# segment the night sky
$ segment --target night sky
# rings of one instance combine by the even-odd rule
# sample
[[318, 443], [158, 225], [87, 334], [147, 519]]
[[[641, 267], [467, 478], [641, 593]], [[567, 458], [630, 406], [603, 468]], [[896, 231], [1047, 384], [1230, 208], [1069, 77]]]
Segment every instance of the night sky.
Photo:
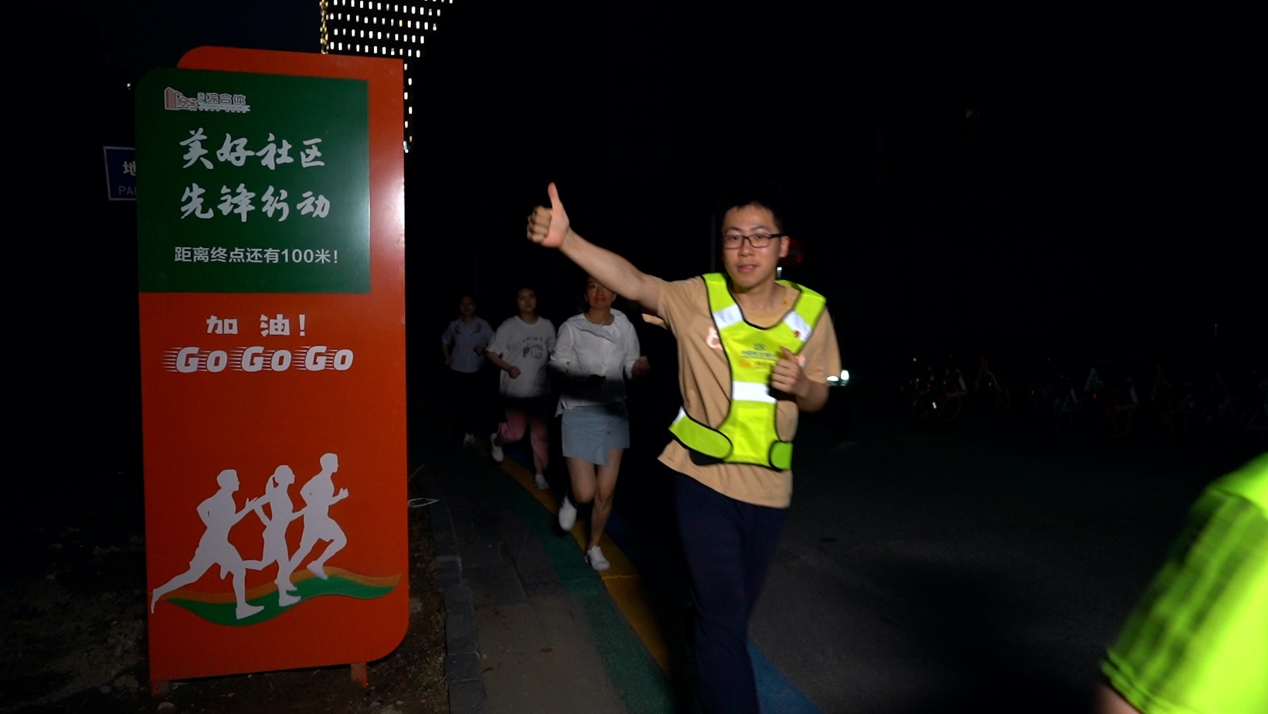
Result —
[[[1250, 207], [1262, 201], [1261, 140], [1250, 131], [1253, 80], [1248, 47], [1227, 32], [1237, 18], [1150, 18], [1147, 33], [1137, 18], [1016, 16], [932, 18], [822, 4], [679, 4], [455, 1], [426, 49], [415, 148], [407, 158], [407, 244], [411, 350], [428, 355], [463, 290], [478, 293], [482, 314], [495, 324], [512, 313], [516, 287], [537, 284], [544, 313], [558, 321], [568, 316], [582, 278], [565, 260], [524, 241], [524, 216], [556, 180], [578, 232], [666, 278], [686, 277], [712, 268], [710, 205], [724, 188], [749, 182], [773, 184], [785, 195], [791, 234], [802, 242], [806, 259], [786, 275], [827, 294], [848, 363], [878, 363], [938, 351], [1006, 353], [1016, 366], [1056, 354], [1149, 361], [1157, 356], [1264, 364], [1263, 229]], [[55, 16], [81, 54], [59, 55], [57, 68], [83, 84], [92, 119], [76, 139], [72, 189], [94, 207], [101, 183], [100, 145], [131, 143], [130, 97], [124, 85], [154, 67], [174, 66], [183, 50], [205, 44], [316, 52], [317, 2], [65, 2]], [[72, 339], [117, 342], [118, 370], [135, 370], [134, 330], [120, 331], [135, 309], [135, 255], [116, 249], [103, 267], [102, 256], [69, 259], [76, 286], [120, 315], [82, 327]], [[132, 206], [102, 205], [72, 217], [68, 232], [95, 234], [124, 247], [136, 239]]]

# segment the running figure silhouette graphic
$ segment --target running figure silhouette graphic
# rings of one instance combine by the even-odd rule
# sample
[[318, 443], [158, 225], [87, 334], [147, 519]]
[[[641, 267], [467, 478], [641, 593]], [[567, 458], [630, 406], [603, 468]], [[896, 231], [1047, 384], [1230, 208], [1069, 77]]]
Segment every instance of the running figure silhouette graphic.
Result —
[[196, 581], [213, 566], [219, 566], [221, 578], [231, 574], [236, 603], [236, 619], [244, 619], [263, 610], [263, 606], [249, 605], [245, 598], [245, 563], [237, 550], [229, 541], [230, 530], [248, 513], [254, 509], [258, 499], [248, 499], [241, 511], [236, 509], [234, 494], [240, 487], [237, 471], [226, 468], [217, 477], [218, 491], [199, 505], [197, 511], [206, 528], [187, 570], [153, 591], [151, 603], [151, 614], [160, 599], [168, 593]]
[[306, 504], [303, 510], [303, 532], [300, 547], [292, 557], [289, 571], [294, 572], [319, 541], [330, 542], [318, 558], [308, 564], [307, 569], [323, 581], [328, 578], [324, 568], [325, 563], [348, 543], [342, 528], [328, 515], [330, 506], [348, 497], [348, 490], [344, 487], [335, 492], [332, 475], [339, 469], [338, 456], [333, 453], [326, 453], [320, 459], [321, 471], [306, 482], [299, 492]]

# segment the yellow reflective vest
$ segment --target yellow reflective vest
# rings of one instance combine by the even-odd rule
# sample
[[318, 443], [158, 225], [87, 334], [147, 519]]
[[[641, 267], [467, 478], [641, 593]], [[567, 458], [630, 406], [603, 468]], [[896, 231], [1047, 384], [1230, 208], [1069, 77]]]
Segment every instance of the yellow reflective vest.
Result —
[[731, 371], [731, 399], [728, 413], [720, 425], [705, 425], [681, 409], [669, 429], [687, 448], [726, 463], [754, 464], [783, 470], [791, 467], [792, 443], [779, 440], [776, 425], [776, 399], [770, 393], [770, 376], [783, 347], [798, 355], [809, 339], [825, 307], [823, 295], [787, 281], [777, 282], [800, 293], [795, 304], [776, 325], [763, 329], [746, 322], [739, 306], [730, 292], [724, 274], [704, 274], [710, 309], [720, 342]]
[[1111, 686], [1143, 714], [1261, 714], [1268, 711], [1268, 456], [1267, 452], [1209, 486], [1190, 511], [1188, 527], [1174, 545], [1167, 561], [1138, 603], [1101, 666]]

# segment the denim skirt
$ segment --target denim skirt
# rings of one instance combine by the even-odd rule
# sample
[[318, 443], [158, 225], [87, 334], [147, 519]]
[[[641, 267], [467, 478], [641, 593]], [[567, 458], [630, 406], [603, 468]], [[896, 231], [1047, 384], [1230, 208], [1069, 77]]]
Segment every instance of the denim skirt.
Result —
[[567, 458], [576, 458], [601, 466], [606, 466], [608, 451], [614, 448], [624, 449], [629, 447], [628, 413], [623, 401], [609, 404], [566, 408], [562, 415], [562, 453]]

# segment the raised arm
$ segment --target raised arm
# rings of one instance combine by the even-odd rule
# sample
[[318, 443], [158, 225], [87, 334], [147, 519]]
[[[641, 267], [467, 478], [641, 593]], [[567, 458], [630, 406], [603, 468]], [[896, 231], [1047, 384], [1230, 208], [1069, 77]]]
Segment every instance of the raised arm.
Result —
[[642, 272], [626, 259], [610, 251], [588, 242], [571, 229], [569, 220], [554, 183], [548, 186], [551, 207], [538, 206], [529, 217], [527, 234], [529, 239], [540, 245], [557, 249], [598, 281], [623, 297], [636, 302], [645, 310], [655, 314], [658, 308], [659, 280]]

